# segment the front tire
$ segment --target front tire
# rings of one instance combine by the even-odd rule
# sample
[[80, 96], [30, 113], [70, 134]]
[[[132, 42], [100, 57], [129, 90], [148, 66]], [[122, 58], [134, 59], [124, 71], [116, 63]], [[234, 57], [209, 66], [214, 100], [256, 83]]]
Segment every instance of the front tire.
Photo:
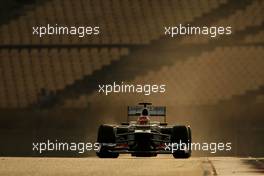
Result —
[[107, 125], [101, 125], [98, 130], [98, 136], [97, 141], [100, 145], [100, 147], [98, 151], [96, 153], [99, 158], [117, 158], [119, 155], [120, 154], [116, 152], [112, 152], [111, 149], [107, 144], [114, 144], [116, 139], [115, 130], [113, 126]]
[[[177, 146], [176, 150], [173, 151], [173, 154], [174, 158], [189, 158], [191, 155], [191, 130], [189, 126], [188, 127], [184, 126], [174, 126], [172, 130], [171, 141], [172, 144], [176, 144]], [[184, 144], [187, 148], [184, 150], [183, 150], [184, 148]]]

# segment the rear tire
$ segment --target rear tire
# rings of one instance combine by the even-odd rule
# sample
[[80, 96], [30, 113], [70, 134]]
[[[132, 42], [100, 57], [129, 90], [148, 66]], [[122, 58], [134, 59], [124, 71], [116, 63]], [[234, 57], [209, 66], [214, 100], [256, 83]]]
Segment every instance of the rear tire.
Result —
[[[182, 126], [174, 126], [172, 130], [171, 141], [172, 144], [175, 143], [178, 145], [176, 149], [178, 150], [174, 150], [173, 153], [174, 158], [189, 158], [191, 155], [191, 131], [190, 127]], [[186, 150], [181, 150], [184, 148], [180, 146], [180, 144], [188, 146]]]
[[100, 143], [100, 147], [96, 154], [100, 158], [117, 158], [119, 155], [119, 153], [113, 152], [110, 150], [112, 149], [107, 146], [101, 144], [105, 143], [104, 144], [110, 143], [108, 144], [114, 144], [115, 142], [116, 137], [115, 134], [115, 130], [113, 126], [105, 125], [101, 125], [98, 130], [98, 135], [97, 142]]

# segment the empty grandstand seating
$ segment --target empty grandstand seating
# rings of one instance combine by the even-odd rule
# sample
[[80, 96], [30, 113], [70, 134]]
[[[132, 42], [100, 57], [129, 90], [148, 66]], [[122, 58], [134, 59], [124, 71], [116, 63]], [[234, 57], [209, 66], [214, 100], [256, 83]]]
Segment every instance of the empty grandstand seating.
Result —
[[[0, 26], [0, 108], [24, 108], [37, 102], [41, 89], [55, 92], [65, 90], [69, 86], [86, 77], [91, 76], [105, 66], [113, 64], [130, 51], [130, 46], [143, 47], [151, 45], [151, 41], [161, 39], [164, 34], [164, 26], [175, 26], [179, 24], [196, 24], [196, 20], [205, 18], [210, 13], [231, 2], [233, 0], [161, 0], [114, 0], [110, 1], [94, 0], [51, 0], [47, 1], [38, 1], [34, 4], [26, 5], [27, 12]], [[138, 75], [131, 83], [167, 83], [167, 88], [166, 98], [160, 99], [168, 104], [193, 105], [201, 105], [214, 104], [223, 99], [229, 99], [234, 95], [243, 94], [248, 90], [254, 90], [263, 84], [263, 62], [261, 58], [263, 54], [263, 47], [251, 46], [247, 47], [238, 45], [230, 47], [220, 46], [211, 51], [203, 50], [200, 56], [187, 55], [187, 60], [179, 61], [175, 58], [175, 63], [171, 66], [161, 66], [158, 70], [152, 70], [146, 75]], [[242, 8], [237, 8], [226, 15], [220, 13], [217, 19], [204, 24], [197, 25], [232, 26], [233, 33], [244, 32], [253, 28], [263, 27], [263, 16], [264, 4], [262, 0], [254, 0]], [[32, 35], [32, 27], [47, 24], [67, 26], [101, 26], [101, 36], [89, 36], [82, 38], [75, 36], [59, 35], [39, 37]], [[82, 107], [91, 100], [96, 101], [96, 95], [81, 95], [79, 100], [66, 100], [65, 107]], [[257, 31], [255, 34], [244, 34], [242, 44], [253, 44], [263, 42], [263, 31]], [[184, 37], [180, 40], [182, 44], [207, 43], [211, 40], [207, 37], [196, 36]], [[129, 94], [127, 99], [122, 96], [111, 95], [105, 98], [120, 101], [130, 101], [135, 102], [143, 97]], [[160, 98], [159, 94], [147, 97], [151, 101]], [[143, 59], [151, 59], [141, 55]]]
[[[213, 105], [217, 103], [221, 100], [227, 100], [231, 98], [235, 95], [240, 95], [244, 94], [249, 90], [255, 90], [264, 84], [264, 63], [263, 61], [264, 47], [254, 47], [239, 46], [235, 47], [218, 47], [211, 52], [204, 52], [198, 57], [192, 57], [185, 61], [176, 62], [174, 65], [167, 67], [162, 67], [158, 72], [150, 72], [144, 76], [139, 76], [127, 84], [166, 84], [166, 93], [162, 94], [154, 94], [149, 96], [145, 96], [141, 94], [127, 94], [129, 93], [114, 94], [106, 96], [98, 96], [98, 91], [86, 98], [82, 97], [81, 99], [70, 102], [72, 106], [77, 107], [81, 104], [80, 101], [86, 100], [86, 105], [89, 102], [95, 102], [103, 104], [105, 108], [110, 102], [114, 102], [122, 104], [131, 104], [146, 100], [153, 102], [158, 102], [169, 106], [182, 105], [186, 106], [191, 105]], [[68, 107], [70, 101], [64, 106]]]
[[250, 44], [259, 43], [263, 43], [264, 41], [264, 32], [263, 30], [255, 34], [252, 34], [248, 35], [244, 38], [244, 42]]
[[118, 59], [123, 55], [127, 54], [128, 50], [125, 48], [103, 48], [99, 49], [95, 48], [91, 49], [60, 49], [55, 48], [51, 49], [24, 49], [20, 50], [16, 49], [0, 49], [0, 63], [1, 97], [6, 96], [4, 100], [1, 103], [2, 107], [25, 107], [37, 101], [38, 94], [42, 88], [51, 91], [55, 91], [63, 89], [68, 85], [70, 85], [86, 76]]
[[[249, 5], [244, 9], [239, 9], [234, 12], [230, 16], [222, 18], [216, 22], [212, 22], [211, 26], [222, 26], [226, 27], [227, 26], [231, 26], [232, 28], [232, 35], [233, 35], [240, 31], [243, 31], [251, 27], [261, 26], [263, 24], [264, 20], [263, 15], [264, 5], [264, 1], [260, 0], [255, 0]], [[212, 40], [222, 38], [218, 36], [214, 38], [204, 35], [197, 35], [193, 36], [188, 36], [183, 38], [181, 42], [182, 44], [207, 43], [212, 39]]]
[[[164, 26], [182, 23], [189, 23], [206, 13], [207, 13], [215, 9], [221, 5], [227, 3], [227, 0], [203, 0], [199, 1], [193, 0], [181, 0], [177, 1], [165, 0], [161, 1], [157, 0], [132, 0], [134, 1], [126, 0], [100, 1], [96, 0], [52, 0], [44, 3], [38, 3], [29, 10], [25, 15], [11, 21], [7, 24], [0, 26], [0, 43], [7, 45], [28, 44], [32, 45], [55, 44], [147, 44], [151, 41], [160, 38], [163, 34], [163, 28]], [[81, 38], [74, 36], [69, 36], [65, 35], [61, 36], [56, 35], [40, 38], [32, 35], [33, 30], [32, 29], [33, 26], [46, 26], [46, 24], [68, 26], [99, 26], [101, 29], [101, 35], [97, 36], [92, 36]]]

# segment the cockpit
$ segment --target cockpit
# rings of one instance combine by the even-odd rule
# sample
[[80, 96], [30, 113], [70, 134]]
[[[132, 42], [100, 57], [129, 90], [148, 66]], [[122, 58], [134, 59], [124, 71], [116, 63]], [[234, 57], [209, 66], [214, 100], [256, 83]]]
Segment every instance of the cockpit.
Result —
[[141, 125], [146, 125], [150, 123], [149, 112], [147, 108], [144, 108], [142, 111], [141, 116], [138, 118], [137, 123]]

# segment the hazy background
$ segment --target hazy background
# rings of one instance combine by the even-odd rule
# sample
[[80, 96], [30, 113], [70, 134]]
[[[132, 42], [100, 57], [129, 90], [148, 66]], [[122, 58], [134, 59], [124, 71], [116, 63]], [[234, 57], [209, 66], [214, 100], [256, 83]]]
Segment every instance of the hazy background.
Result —
[[[103, 123], [114, 123], [118, 124], [126, 120], [127, 105], [133, 105], [143, 101], [151, 102], [155, 105], [162, 105], [167, 106], [167, 119], [170, 124], [187, 124], [192, 126], [193, 142], [232, 142], [232, 152], [218, 152], [213, 156], [263, 156], [264, 91], [264, 52], [263, 43], [264, 39], [263, 18], [264, 3], [260, 0], [246, 0], [242, 1], [230, 0], [205, 0], [201, 1], [191, 0], [104, 0], [71, 0], [25, 1], [12, 0], [0, 2], [0, 156], [39, 156], [32, 149], [32, 142], [44, 141], [48, 139], [69, 142], [96, 142], [96, 135], [98, 126]], [[41, 25], [47, 24], [100, 26], [101, 35], [82, 38], [72, 36], [51, 36], [40, 38], [32, 35], [32, 26]], [[164, 26], [177, 26], [181, 24], [189, 24], [195, 26], [231, 26], [233, 34], [229, 36], [221, 36], [217, 38], [211, 38], [204, 36], [180, 36], [172, 39], [164, 35]], [[147, 96], [139, 94], [112, 94], [108, 96], [97, 93], [99, 84], [111, 84], [115, 81], [133, 84], [166, 84], [166, 93]], [[94, 154], [90, 152], [82, 154], [71, 152], [49, 152], [40, 156], [88, 156]], [[194, 152], [194, 156], [210, 156], [209, 152]]]

